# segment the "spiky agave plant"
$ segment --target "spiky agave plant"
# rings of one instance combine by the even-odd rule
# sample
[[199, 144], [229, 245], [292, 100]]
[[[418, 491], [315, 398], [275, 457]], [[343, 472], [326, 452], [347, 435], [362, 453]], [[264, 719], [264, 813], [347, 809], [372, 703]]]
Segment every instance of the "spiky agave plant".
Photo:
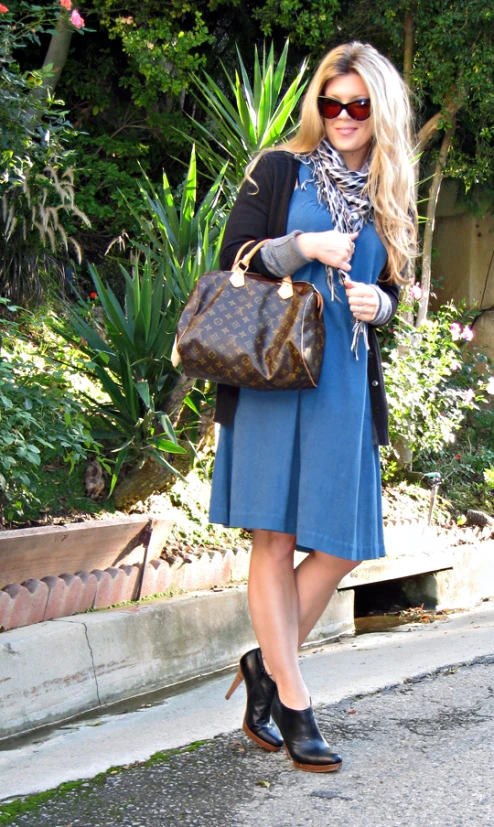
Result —
[[261, 59], [256, 46], [255, 51], [253, 80], [250, 79], [241, 55], [237, 48], [238, 64], [233, 81], [224, 65], [224, 83], [217, 82], [207, 73], [195, 78], [195, 89], [194, 96], [205, 116], [205, 122], [194, 119], [195, 124], [204, 139], [197, 141], [198, 154], [211, 171], [216, 174], [224, 163], [226, 157], [230, 161], [226, 174], [231, 183], [236, 187], [241, 180], [246, 166], [260, 150], [268, 148], [287, 139], [296, 128], [295, 113], [299, 100], [307, 84], [304, 78], [307, 68], [307, 61], [302, 63], [295, 77], [283, 92], [289, 45], [287, 41], [277, 64], [272, 44], [267, 52], [264, 45]]

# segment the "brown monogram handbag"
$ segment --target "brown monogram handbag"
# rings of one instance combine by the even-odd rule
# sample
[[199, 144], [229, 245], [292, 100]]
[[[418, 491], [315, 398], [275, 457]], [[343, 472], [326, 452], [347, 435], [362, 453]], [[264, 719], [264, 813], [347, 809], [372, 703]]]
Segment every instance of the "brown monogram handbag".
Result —
[[199, 278], [182, 313], [178, 326], [172, 361], [175, 366], [182, 360], [184, 373], [190, 377], [259, 390], [311, 388], [317, 386], [324, 351], [325, 337], [322, 296], [311, 283], [293, 280], [288, 275], [282, 281], [247, 272], [253, 256], [266, 241], [261, 241], [241, 258], [250, 241], [239, 250], [231, 271], [212, 271]]

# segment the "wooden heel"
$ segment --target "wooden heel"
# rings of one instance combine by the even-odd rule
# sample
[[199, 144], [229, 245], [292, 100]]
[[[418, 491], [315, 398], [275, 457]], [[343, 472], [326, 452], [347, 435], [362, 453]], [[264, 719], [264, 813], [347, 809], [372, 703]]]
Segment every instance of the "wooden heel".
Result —
[[230, 688], [226, 694], [224, 699], [229, 699], [233, 693], [239, 686], [243, 679], [243, 675], [240, 666]]

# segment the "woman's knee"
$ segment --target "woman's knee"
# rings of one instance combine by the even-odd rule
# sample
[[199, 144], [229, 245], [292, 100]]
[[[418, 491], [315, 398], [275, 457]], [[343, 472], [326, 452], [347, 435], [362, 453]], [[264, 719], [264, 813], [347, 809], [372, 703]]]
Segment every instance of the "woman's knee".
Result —
[[344, 558], [337, 557], [326, 552], [316, 550], [312, 552], [322, 567], [323, 567], [332, 572], [341, 579], [347, 574], [354, 570], [362, 562], [360, 561], [348, 560]]
[[253, 533], [253, 546], [252, 553], [256, 555], [259, 554], [265, 554], [269, 555], [274, 559], [282, 562], [288, 559], [292, 560], [296, 544], [296, 537], [293, 535], [269, 530], [257, 529]]

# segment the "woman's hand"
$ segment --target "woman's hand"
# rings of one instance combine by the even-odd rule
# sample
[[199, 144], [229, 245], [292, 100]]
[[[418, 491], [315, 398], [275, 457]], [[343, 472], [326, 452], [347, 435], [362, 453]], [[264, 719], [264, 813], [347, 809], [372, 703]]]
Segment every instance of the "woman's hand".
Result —
[[323, 263], [347, 272], [351, 271], [350, 261], [355, 248], [354, 240], [358, 237], [358, 233], [347, 234], [333, 230], [324, 232], [304, 233], [297, 235], [296, 240], [302, 253], [309, 258], [318, 260]]
[[349, 303], [350, 309], [356, 319], [371, 323], [376, 317], [380, 305], [378, 295], [371, 285], [358, 282], [354, 282], [347, 278], [344, 285]]

